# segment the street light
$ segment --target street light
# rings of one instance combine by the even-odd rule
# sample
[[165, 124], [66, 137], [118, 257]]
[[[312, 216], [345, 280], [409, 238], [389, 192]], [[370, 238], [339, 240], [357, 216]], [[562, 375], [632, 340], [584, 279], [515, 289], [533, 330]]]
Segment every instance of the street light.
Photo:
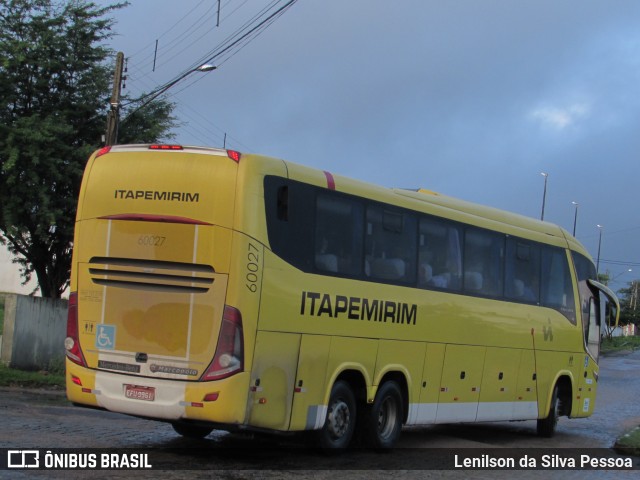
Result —
[[599, 230], [599, 241], [598, 246], [597, 261], [596, 270], [598, 276], [599, 274], [599, 268], [600, 256], [601, 248], [602, 234], [603, 226], [598, 224], [597, 227]]
[[574, 221], [573, 226], [573, 234], [574, 238], [576, 234], [576, 226], [577, 222], [578, 208], [579, 204], [577, 202], [573, 201], [572, 202], [572, 203], [575, 207]]
[[191, 74], [195, 72], [201, 72], [205, 73], [217, 69], [217, 66], [210, 64], [203, 64], [185, 72], [173, 80], [164, 85], [160, 86], [157, 90], [151, 92], [137, 99], [130, 101], [126, 105], [144, 100], [144, 102], [136, 108], [128, 113], [123, 122], [134, 113], [143, 108], [164, 93]]
[[154, 92], [153, 92], [142, 98], [151, 97], [147, 101], [136, 110], [142, 108], [159, 96], [166, 92], [172, 87], [181, 81], [192, 73], [197, 72], [208, 72], [216, 69], [217, 66], [209, 64], [204, 64], [197, 67], [187, 71], [175, 79], [164, 85]]
[[632, 269], [630, 268], [625, 271], [621, 273], [620, 273], [609, 280], [609, 283], [611, 283], [615, 282], [616, 279], [627, 273], [632, 272]]
[[217, 66], [210, 64], [204, 64], [194, 69], [201, 72], [208, 72], [216, 69], [218, 67]]
[[541, 172], [541, 174], [544, 178], [544, 187], [542, 204], [541, 219], [542, 220], [544, 220], [544, 215], [546, 199], [547, 183], [548, 178], [548, 174], [544, 172]]

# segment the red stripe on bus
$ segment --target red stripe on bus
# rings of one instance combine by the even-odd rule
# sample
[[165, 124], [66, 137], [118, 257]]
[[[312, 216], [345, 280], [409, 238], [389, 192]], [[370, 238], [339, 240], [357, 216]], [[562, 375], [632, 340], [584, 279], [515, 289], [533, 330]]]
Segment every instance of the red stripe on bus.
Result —
[[326, 171], [323, 172], [327, 180], [327, 187], [331, 190], [335, 190], [335, 180], [333, 176], [330, 172]]
[[148, 214], [118, 214], [99, 217], [100, 219], [115, 220], [133, 221], [156, 222], [173, 223], [199, 225], [213, 225], [210, 223], [190, 218], [177, 216], [158, 215]]

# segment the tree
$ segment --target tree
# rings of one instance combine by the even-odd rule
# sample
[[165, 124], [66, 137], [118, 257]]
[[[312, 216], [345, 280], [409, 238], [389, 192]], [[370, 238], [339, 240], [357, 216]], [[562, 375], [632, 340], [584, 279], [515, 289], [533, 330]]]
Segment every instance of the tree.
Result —
[[[127, 5], [122, 3], [101, 7], [83, 0], [0, 0], [0, 240], [16, 256], [25, 284], [35, 273], [42, 296], [58, 298], [64, 291], [69, 283], [75, 212], [83, 169], [90, 153], [99, 147], [105, 129], [111, 78], [113, 74], [112, 53], [104, 43], [112, 36], [113, 19], [107, 15]], [[140, 141], [153, 142], [165, 137], [174, 125], [173, 104], [161, 99], [151, 107], [139, 111], [120, 128], [120, 141]]]
[[618, 294], [620, 301], [620, 324], [624, 325], [633, 323], [640, 328], [640, 280], [636, 280], [628, 283], [628, 288], [619, 289]]

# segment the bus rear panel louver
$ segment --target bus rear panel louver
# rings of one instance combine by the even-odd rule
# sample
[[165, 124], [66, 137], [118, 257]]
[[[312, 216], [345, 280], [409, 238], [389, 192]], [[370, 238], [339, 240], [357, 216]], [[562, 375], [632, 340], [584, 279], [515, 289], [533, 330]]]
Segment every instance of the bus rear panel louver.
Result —
[[103, 286], [161, 292], [186, 293], [204, 293], [208, 292], [214, 281], [213, 275], [216, 271], [210, 265], [175, 262], [133, 259], [129, 258], [93, 257], [90, 261], [89, 271], [93, 283]]

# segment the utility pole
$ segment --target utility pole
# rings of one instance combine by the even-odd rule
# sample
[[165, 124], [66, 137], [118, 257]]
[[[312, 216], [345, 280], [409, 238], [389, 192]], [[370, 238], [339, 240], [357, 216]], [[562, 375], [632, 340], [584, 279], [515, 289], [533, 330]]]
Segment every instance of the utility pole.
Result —
[[105, 138], [105, 145], [108, 146], [114, 145], [117, 141], [120, 99], [122, 78], [124, 62], [124, 56], [123, 52], [118, 52], [116, 58], [116, 64], [115, 68], [112, 95], [110, 101], [110, 109], [107, 115], [107, 126]]

